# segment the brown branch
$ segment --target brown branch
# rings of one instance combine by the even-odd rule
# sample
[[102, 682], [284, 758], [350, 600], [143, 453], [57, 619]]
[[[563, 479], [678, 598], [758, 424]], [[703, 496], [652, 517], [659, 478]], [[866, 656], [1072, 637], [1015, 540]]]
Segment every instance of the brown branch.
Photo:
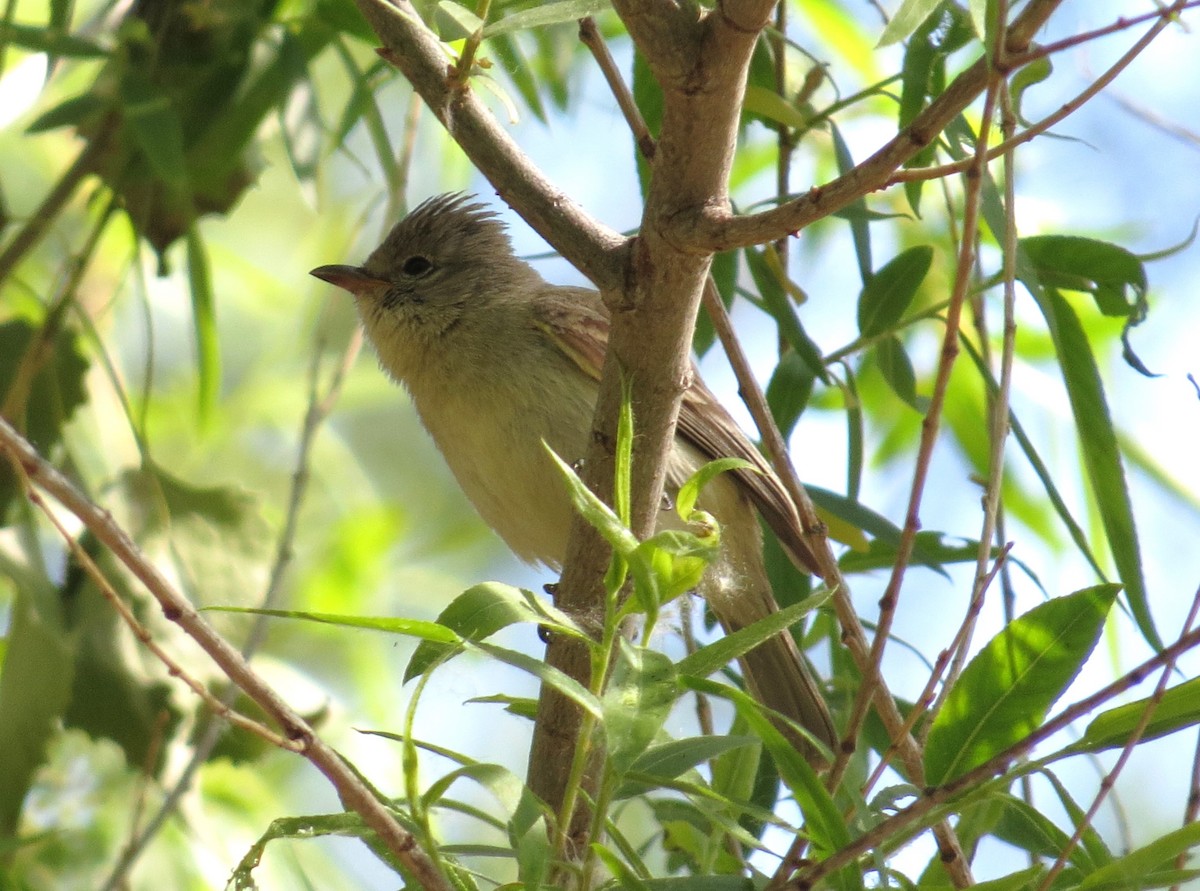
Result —
[[531, 227], [602, 290], [619, 287], [623, 277], [622, 248], [626, 240], [584, 213], [532, 163], [471, 89], [455, 85], [448, 75], [448, 60], [439, 41], [422, 23], [408, 0], [355, 0], [358, 7], [385, 47], [379, 54], [403, 73], [450, 135], [496, 189], [498, 195], [529, 223]]
[[[1108, 86], [1129, 66], [1170, 23], [1172, 15], [1193, 4], [1178, 0], [1173, 6], [1148, 16], [1157, 19], [1153, 26], [1120, 58], [1073, 99], [1065, 103], [1057, 110], [1016, 135], [1009, 137], [988, 151], [988, 161], [1007, 154], [1020, 145], [1030, 141], [1074, 113]], [[952, 163], [897, 172], [885, 182], [885, 187], [904, 182], [936, 179], [966, 171], [974, 161], [972, 157]], [[1051, 54], [1049, 46], [1027, 53], [1024, 61], [1028, 62]], [[1069, 41], [1062, 41], [1054, 47], [1076, 44]]]
[[995, 777], [1001, 776], [1016, 761], [1026, 756], [1037, 745], [1065, 729], [1074, 722], [1138, 684], [1153, 670], [1173, 662], [1186, 652], [1200, 645], [1200, 629], [1184, 635], [1109, 685], [1071, 706], [1020, 741], [977, 767], [941, 786], [927, 789], [918, 801], [874, 826], [853, 842], [829, 857], [800, 871], [790, 886], [804, 890], [814, 887], [819, 880], [851, 864], [886, 841], [891, 844], [900, 842], [914, 825], [922, 822], [935, 810], [951, 802], [961, 794]]
[[[1177, 659], [1172, 657], [1166, 661], [1161, 669], [1159, 680], [1153, 693], [1139, 717], [1138, 722], [1123, 746], [1116, 762], [1112, 768], [1102, 779], [1097, 793], [1083, 818], [1079, 820], [1073, 833], [1038, 886], [1037, 891], [1049, 891], [1057, 877], [1065, 867], [1069, 856], [1079, 844], [1085, 832], [1092, 826], [1099, 809], [1115, 785], [1116, 781], [1145, 732], [1168, 687], [1168, 683], [1174, 671]], [[1200, 588], [1194, 592], [1192, 603], [1182, 629], [1184, 635], [1195, 625], [1200, 609]]]
[[453, 891], [452, 887], [412, 834], [405, 830], [348, 763], [316, 733], [265, 681], [255, 674], [241, 654], [216, 632], [183, 595], [172, 587], [108, 513], [90, 501], [7, 423], [0, 419], [0, 446], [31, 484], [48, 493], [73, 514], [137, 577], [160, 605], [165, 616], [195, 640], [232, 682], [245, 692], [280, 728], [291, 749], [303, 755], [332, 783], [346, 807], [357, 812], [385, 845], [423, 887], [432, 891]]
[[[960, 74], [911, 124], [874, 154], [844, 175], [823, 186], [815, 187], [799, 198], [759, 214], [735, 216], [725, 207], [699, 206], [675, 218], [668, 237], [687, 250], [717, 252], [774, 241], [838, 210], [873, 191], [884, 187], [892, 175], [903, 163], [928, 145], [973, 101], [986, 89], [989, 81], [989, 60], [984, 56]], [[1022, 64], [1033, 37], [1063, 0], [1031, 0], [1006, 31], [1006, 60], [1013, 67]]]

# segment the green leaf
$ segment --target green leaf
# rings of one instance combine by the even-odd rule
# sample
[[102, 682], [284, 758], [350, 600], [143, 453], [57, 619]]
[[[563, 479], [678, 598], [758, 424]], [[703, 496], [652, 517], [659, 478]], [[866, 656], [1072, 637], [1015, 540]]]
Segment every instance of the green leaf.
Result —
[[1040, 865], [1035, 865], [999, 878], [977, 883], [971, 886], [977, 891], [1025, 891], [1029, 889], [1039, 887], [1040, 881], [1047, 872], [1047, 867]]
[[[9, 608], [6, 649], [0, 668], [0, 729], [0, 782], [0, 836], [11, 838], [17, 835], [22, 807], [37, 771], [46, 759], [46, 747], [55, 734], [70, 699], [74, 670], [74, 655], [70, 641], [53, 610], [55, 594], [45, 577], [23, 568], [19, 575], [1, 563], [4, 574], [18, 581], [17, 596]], [[38, 609], [38, 601], [48, 609]]]
[[[850, 831], [840, 812], [814, 770], [795, 748], [765, 716], [760, 706], [747, 694], [730, 686], [694, 677], [681, 677], [681, 681], [697, 692], [728, 699], [754, 735], [760, 739], [776, 763], [782, 779], [794, 796], [804, 815], [815, 851], [824, 854], [838, 850], [850, 843]], [[847, 867], [835, 876], [836, 887], [862, 887], [861, 883], [849, 878], [854, 872], [853, 867]]]
[[742, 469], [752, 472], [758, 472], [756, 467], [748, 461], [738, 458], [727, 457], [710, 461], [694, 473], [680, 488], [675, 499], [677, 515], [685, 522], [690, 522], [696, 502], [705, 486], [721, 473]]
[[[8, 419], [23, 428], [26, 437], [44, 457], [54, 455], [64, 427], [75, 411], [87, 398], [84, 382], [89, 365], [76, 334], [61, 328], [44, 347], [49, 358], [40, 365], [22, 365], [35, 359], [25, 355], [43, 335], [42, 330], [22, 318], [0, 323], [0, 404], [7, 404], [20, 415]], [[0, 459], [0, 526], [20, 488], [9, 461]], [[11, 391], [16, 384], [26, 391], [19, 396]]]
[[178, 193], [185, 193], [188, 182], [188, 173], [185, 152], [182, 120], [169, 95], [151, 80], [151, 73], [137, 67], [127, 69], [121, 84], [122, 109], [125, 123], [138, 148], [148, 161], [157, 178], [169, 189]]
[[807, 335], [785, 289], [785, 278], [778, 266], [778, 256], [770, 246], [759, 249], [746, 249], [743, 253], [759, 294], [767, 311], [775, 321], [783, 338], [802, 359], [822, 382], [829, 383], [828, 373], [825, 368], [822, 351]]
[[1092, 294], [1100, 311], [1108, 316], [1127, 317], [1133, 312], [1149, 287], [1144, 266], [1138, 257], [1120, 246], [1090, 238], [1074, 236], [1046, 235], [1020, 239], [1019, 249], [1030, 264], [1030, 270], [1042, 285], [1061, 289], [1084, 291]]
[[1046, 319], [1055, 347], [1079, 437], [1084, 465], [1106, 534], [1108, 543], [1131, 609], [1142, 635], [1153, 648], [1162, 649], [1162, 643], [1154, 624], [1144, 580], [1135, 521], [1116, 435], [1094, 355], [1077, 315], [1056, 289], [1035, 286], [1031, 289]]
[[622, 523], [614, 511], [602, 501], [585, 485], [576, 472], [553, 451], [548, 444], [543, 442], [543, 447], [559, 470], [567, 488], [568, 494], [576, 511], [581, 514], [586, 521], [596, 529], [613, 548], [615, 552], [623, 557], [628, 558], [637, 547], [639, 543], [631, 531]]
[[1095, 871], [1089, 875], [1076, 887], [1081, 891], [1123, 891], [1130, 888], [1146, 889], [1169, 886], [1183, 881], [1200, 873], [1196, 870], [1178, 871], [1171, 868], [1175, 859], [1200, 843], [1200, 823], [1193, 822], [1165, 835]]
[[[866, 286], [872, 277], [873, 264], [870, 237], [870, 230], [865, 199], [859, 198], [843, 209], [851, 212], [847, 218], [850, 224], [852, 239], [859, 268], [860, 278]], [[854, 169], [855, 163], [849, 148], [836, 124], [830, 121], [829, 125], [839, 175], [844, 176]]]
[[928, 406], [928, 399], [918, 395], [916, 391], [916, 378], [915, 371], [902, 342], [896, 336], [889, 336], [876, 343], [870, 353], [889, 388], [903, 401], [919, 413], [923, 413]]
[[[760, 744], [755, 736], [741, 735], [737, 736], [703, 736], [671, 741], [648, 747], [628, 766], [628, 771], [643, 777], [661, 780], [670, 780], [730, 750]], [[645, 794], [653, 788], [650, 783], [640, 780], [636, 782], [626, 782], [618, 792], [619, 799]]]
[[882, 33], [877, 46], [883, 47], [906, 40], [941, 4], [942, 0], [904, 0], [896, 11]]
[[812, 393], [815, 378], [810, 367], [793, 350], [786, 350], [781, 357], [766, 388], [766, 399], [774, 420], [785, 438], [790, 436], [800, 416], [807, 405]]
[[503, 17], [487, 24], [483, 32], [485, 38], [505, 33], [565, 23], [573, 23], [585, 17], [596, 15], [611, 8], [610, 0], [558, 0], [558, 2], [545, 2], [527, 9]]
[[206, 607], [207, 611], [261, 615], [277, 618], [293, 619], [350, 628], [359, 628], [409, 636], [445, 644], [460, 644], [464, 641], [451, 630], [433, 622], [422, 620], [388, 617], [374, 617], [291, 610], [227, 607]]
[[858, 323], [861, 334], [866, 338], [893, 331], [915, 297], [930, 268], [933, 256], [933, 248], [924, 244], [904, 251], [871, 276], [861, 291], [858, 302]]
[[[1124, 746], [1132, 737], [1146, 710], [1152, 706], [1154, 700], [1150, 697], [1122, 705], [1097, 715], [1087, 726], [1083, 738], [1068, 748], [1069, 752], [1097, 752]], [[1142, 742], [1154, 739], [1200, 724], [1200, 678], [1193, 678], [1166, 690], [1155, 706], [1150, 720], [1140, 738]]]
[[27, 128], [27, 133], [36, 134], [64, 126], [79, 126], [95, 117], [108, 108], [108, 102], [91, 92], [65, 100], [37, 117]]
[[618, 778], [641, 756], [658, 735], [679, 694], [674, 665], [667, 656], [657, 651], [635, 646], [623, 638], [618, 638], [616, 657], [602, 699], [608, 756]]
[[192, 301], [198, 381], [198, 416], [202, 425], [206, 423], [216, 402], [220, 379], [220, 359], [215, 310], [208, 256], [197, 227], [193, 225], [187, 233], [188, 278]]
[[602, 718], [603, 709], [596, 697], [579, 683], [569, 676], [539, 659], [517, 651], [500, 647], [482, 641], [466, 642], [470, 646], [531, 675], [573, 701], [585, 711], [598, 719]]
[[925, 756], [928, 783], [941, 785], [965, 773], [1018, 742], [1041, 725], [1050, 707], [1057, 701], [1091, 654], [1119, 588], [1115, 585], [1100, 585], [1048, 601], [1013, 621], [971, 660], [948, 696], [929, 733]]
[[804, 129], [809, 123], [806, 115], [774, 90], [751, 84], [746, 87], [742, 111], [757, 115], [769, 122], [773, 122], [794, 129]]
[[[468, 588], [455, 598], [438, 616], [437, 624], [452, 631], [461, 638], [471, 640], [482, 640], [511, 625], [521, 623], [534, 623], [547, 626], [555, 632], [577, 637], [582, 636], [577, 626], [563, 614], [538, 600], [532, 592], [495, 582], [485, 582]], [[421, 674], [453, 650], [458, 641], [454, 641], [454, 645], [425, 640], [415, 650], [406, 667], [403, 677], [404, 683]]]
[[0, 43], [10, 44], [32, 52], [39, 52], [59, 57], [86, 59], [97, 59], [106, 58], [109, 52], [105, 47], [86, 38], [68, 34], [54, 26], [49, 28], [6, 22], [0, 25]]
[[829, 592], [823, 592], [775, 612], [745, 627], [726, 635], [690, 654], [678, 663], [677, 668], [680, 675], [688, 675], [702, 678], [713, 674], [760, 644], [794, 625], [808, 613], [823, 604], [829, 597]]

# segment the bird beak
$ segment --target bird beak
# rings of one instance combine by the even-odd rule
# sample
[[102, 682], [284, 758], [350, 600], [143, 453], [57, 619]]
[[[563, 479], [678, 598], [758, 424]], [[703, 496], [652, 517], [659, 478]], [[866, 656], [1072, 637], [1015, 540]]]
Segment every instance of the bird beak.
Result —
[[369, 273], [361, 267], [346, 265], [324, 265], [311, 270], [309, 274], [322, 280], [355, 294], [360, 293], [370, 287], [387, 284], [384, 281]]

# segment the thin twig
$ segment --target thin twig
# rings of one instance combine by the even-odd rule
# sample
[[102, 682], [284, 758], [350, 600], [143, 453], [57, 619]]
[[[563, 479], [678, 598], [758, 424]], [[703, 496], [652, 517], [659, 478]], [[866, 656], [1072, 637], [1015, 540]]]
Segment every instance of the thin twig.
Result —
[[638, 149], [644, 158], [651, 160], [655, 157], [656, 143], [654, 138], [641, 115], [631, 92], [627, 86], [596, 25], [593, 17], [589, 16], [579, 20], [579, 39], [589, 49], [634, 137]]
[[[1062, 872], [1070, 855], [1078, 845], [1085, 831], [1090, 828], [1100, 808], [1110, 792], [1148, 726], [1166, 690], [1177, 660], [1173, 658], [1164, 662], [1157, 685], [1140, 716], [1137, 724], [1124, 745], [1113, 767], [1101, 781], [1099, 790], [1084, 816], [1079, 820], [1075, 830], [1038, 886], [1037, 891], [1049, 891], [1058, 875]], [[1182, 634], [1186, 635], [1195, 624], [1200, 611], [1200, 587], [1193, 594], [1193, 600], [1182, 629]]]
[[88, 499], [6, 422], [0, 419], [0, 449], [4, 450], [34, 486], [47, 492], [72, 513], [132, 572], [159, 603], [165, 616], [195, 640], [231, 681], [261, 707], [281, 729], [285, 748], [302, 754], [331, 782], [345, 805], [361, 815], [365, 824], [378, 835], [381, 842], [427, 891], [454, 891], [451, 885], [413, 835], [400, 825], [385, 802], [381, 801], [355, 770], [308, 725], [274, 690], [252, 670], [246, 661], [165, 578], [110, 515]]
[[[1098, 78], [1094, 80], [1074, 98], [1063, 104], [1059, 109], [1015, 135], [1009, 137], [988, 151], [988, 161], [1009, 154], [1014, 148], [1035, 138], [1072, 114], [1102, 91], [1126, 69], [1171, 22], [1171, 16], [1200, 1], [1186, 2], [1178, 0], [1173, 6], [1138, 19], [1152, 18], [1157, 19], [1152, 27], [1124, 54]], [[963, 172], [974, 162], [974, 157], [943, 165], [899, 171], [888, 179], [886, 187], [904, 182], [935, 179]], [[1022, 58], [1023, 63], [1049, 54], [1052, 47], [1043, 47]], [[1074, 41], [1062, 41], [1054, 46], [1055, 52], [1067, 45], [1076, 45]], [[1096, 34], [1107, 33], [1111, 31], [1103, 31]]]
[[905, 836], [913, 834], [909, 827], [918, 826], [935, 810], [948, 804], [965, 791], [976, 788], [982, 783], [1004, 774], [1014, 762], [1026, 756], [1037, 745], [1063, 730], [1081, 718], [1140, 683], [1154, 669], [1174, 662], [1188, 651], [1200, 646], [1200, 630], [1194, 630], [1184, 635], [1109, 685], [1069, 707], [1018, 742], [985, 762], [944, 785], [926, 790], [918, 801], [872, 827], [848, 845], [827, 858], [800, 871], [794, 879], [791, 887], [812, 888], [821, 879], [856, 861], [865, 854], [886, 842], [893, 844], [902, 842]]

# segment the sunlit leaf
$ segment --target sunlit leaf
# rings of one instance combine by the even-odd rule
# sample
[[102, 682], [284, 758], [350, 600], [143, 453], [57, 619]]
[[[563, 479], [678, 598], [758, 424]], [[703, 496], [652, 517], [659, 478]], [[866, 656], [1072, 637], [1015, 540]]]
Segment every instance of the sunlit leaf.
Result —
[[934, 785], [950, 781], [1018, 742], [1041, 725], [1047, 713], [1077, 674], [1094, 647], [1119, 588], [1114, 585], [1102, 585], [1050, 600], [1013, 621], [970, 661], [952, 689], [929, 732], [925, 758], [928, 781]]

